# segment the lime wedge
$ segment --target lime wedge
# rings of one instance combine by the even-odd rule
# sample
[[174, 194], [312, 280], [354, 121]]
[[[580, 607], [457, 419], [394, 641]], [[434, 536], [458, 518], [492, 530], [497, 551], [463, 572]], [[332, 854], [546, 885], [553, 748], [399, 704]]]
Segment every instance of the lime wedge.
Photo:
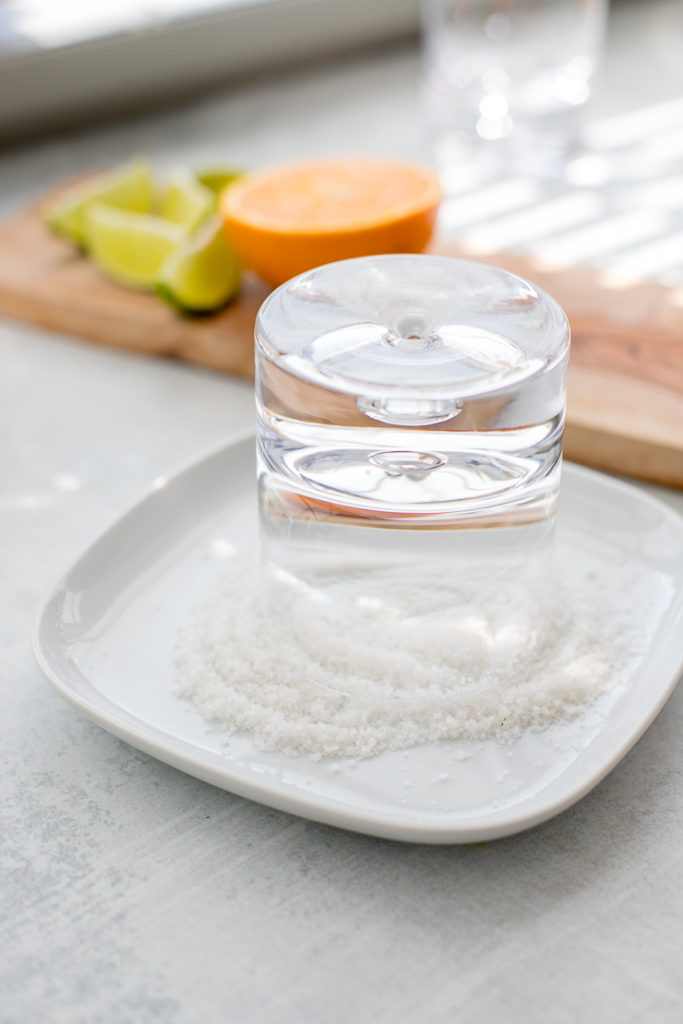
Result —
[[171, 221], [182, 226], [188, 234], [196, 229], [215, 211], [216, 201], [214, 193], [202, 184], [189, 172], [181, 172], [175, 174], [171, 179], [165, 193], [161, 211], [162, 216]]
[[244, 171], [230, 168], [211, 167], [196, 173], [196, 177], [199, 182], [213, 192], [217, 196], [222, 192], [225, 187], [243, 175]]
[[102, 204], [95, 204], [88, 208], [85, 228], [86, 242], [93, 260], [105, 274], [122, 284], [139, 288], [152, 288], [162, 265], [168, 256], [185, 237], [185, 230], [180, 226], [160, 217], [118, 209]]
[[183, 312], [211, 312], [221, 307], [235, 297], [239, 289], [241, 277], [241, 268], [230, 243], [218, 218], [214, 216], [200, 231], [177, 248], [165, 261], [157, 279], [156, 290], [162, 298]]
[[116, 169], [78, 187], [68, 196], [54, 205], [46, 214], [46, 222], [55, 232], [80, 245], [85, 245], [85, 226], [87, 211], [94, 203], [103, 203], [109, 206], [137, 212], [149, 211], [152, 199], [153, 185], [150, 166], [147, 160], [139, 158], [122, 167]]

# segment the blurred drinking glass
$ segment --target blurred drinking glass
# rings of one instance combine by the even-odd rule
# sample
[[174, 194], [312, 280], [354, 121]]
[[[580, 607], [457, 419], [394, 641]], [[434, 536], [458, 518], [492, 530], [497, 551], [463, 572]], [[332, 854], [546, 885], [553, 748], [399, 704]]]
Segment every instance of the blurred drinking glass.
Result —
[[579, 141], [580, 111], [589, 96], [599, 56], [607, 11], [607, 0], [423, 0], [424, 108], [436, 156], [446, 188], [470, 180], [479, 181], [512, 171], [549, 179], [557, 175]]

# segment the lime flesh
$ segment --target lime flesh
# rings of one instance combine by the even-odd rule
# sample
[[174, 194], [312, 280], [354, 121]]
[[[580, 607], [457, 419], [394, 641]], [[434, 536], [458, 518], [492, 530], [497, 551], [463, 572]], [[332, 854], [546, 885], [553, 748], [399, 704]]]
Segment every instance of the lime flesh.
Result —
[[220, 308], [234, 298], [240, 288], [241, 268], [233, 249], [218, 218], [214, 217], [191, 239], [185, 241], [165, 261], [156, 282], [157, 293], [167, 302], [184, 312], [190, 313], [211, 312]]
[[174, 175], [169, 184], [165, 194], [161, 210], [162, 216], [176, 224], [180, 224], [188, 234], [200, 226], [214, 211], [216, 207], [216, 198], [212, 191], [201, 183], [188, 171]]
[[197, 180], [217, 196], [222, 192], [225, 187], [243, 175], [244, 171], [232, 168], [211, 167], [196, 173]]
[[46, 221], [55, 232], [80, 245], [87, 245], [85, 230], [87, 215], [91, 206], [102, 203], [115, 208], [141, 213], [149, 211], [152, 202], [153, 184], [149, 162], [139, 158], [76, 189], [68, 196], [53, 206], [47, 213]]
[[105, 274], [121, 284], [137, 288], [152, 289], [164, 261], [186, 236], [183, 227], [164, 218], [118, 209], [98, 203], [88, 209], [85, 231], [87, 245], [93, 260]]

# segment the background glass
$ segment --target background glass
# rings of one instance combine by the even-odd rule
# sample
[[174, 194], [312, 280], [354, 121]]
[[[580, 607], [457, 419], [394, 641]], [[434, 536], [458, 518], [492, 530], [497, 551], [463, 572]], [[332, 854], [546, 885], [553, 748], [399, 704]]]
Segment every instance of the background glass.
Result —
[[447, 185], [475, 168], [480, 177], [494, 176], [504, 168], [551, 178], [576, 146], [580, 126], [579, 111], [589, 97], [599, 57], [607, 11], [607, 0], [423, 0], [423, 77], [424, 109], [437, 160]]

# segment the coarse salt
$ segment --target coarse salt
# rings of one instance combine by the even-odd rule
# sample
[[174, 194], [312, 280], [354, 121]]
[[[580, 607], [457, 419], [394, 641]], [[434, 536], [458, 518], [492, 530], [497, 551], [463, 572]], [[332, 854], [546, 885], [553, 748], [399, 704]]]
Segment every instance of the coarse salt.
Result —
[[179, 633], [176, 648], [176, 693], [192, 702], [205, 718], [229, 732], [249, 732], [258, 747], [313, 758], [365, 758], [427, 742], [470, 739], [512, 741], [526, 729], [538, 730], [581, 713], [593, 700], [619, 684], [638, 647], [638, 636], [626, 627], [629, 611], [604, 582], [570, 565], [558, 567], [550, 591], [459, 581], [443, 570], [438, 576], [417, 566], [395, 566], [359, 579], [342, 591], [300, 589], [269, 577], [267, 585], [255, 550], [236, 555], [219, 586]]

